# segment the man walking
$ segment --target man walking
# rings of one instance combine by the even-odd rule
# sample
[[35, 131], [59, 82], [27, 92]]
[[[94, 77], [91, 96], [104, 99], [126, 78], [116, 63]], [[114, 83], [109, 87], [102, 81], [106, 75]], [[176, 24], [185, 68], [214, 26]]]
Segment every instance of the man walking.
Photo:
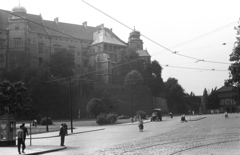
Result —
[[63, 123], [62, 122], [59, 134], [60, 137], [61, 135], [61, 141], [60, 146], [65, 146], [64, 143], [66, 133], [65, 128]]
[[22, 128], [22, 125], [21, 125], [19, 130], [17, 131], [18, 141], [18, 151], [20, 155], [21, 153], [20, 148], [22, 144], [22, 153], [24, 153], [25, 146], [24, 137], [24, 132]]
[[28, 135], [28, 131], [26, 127], [25, 128], [25, 123], [22, 123], [22, 127], [24, 134], [24, 141], [25, 143], [26, 135]]

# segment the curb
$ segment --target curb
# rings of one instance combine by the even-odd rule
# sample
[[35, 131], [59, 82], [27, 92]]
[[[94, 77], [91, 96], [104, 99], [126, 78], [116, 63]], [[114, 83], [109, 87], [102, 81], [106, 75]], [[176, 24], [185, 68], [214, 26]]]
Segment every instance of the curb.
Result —
[[32, 153], [28, 153], [25, 155], [39, 155], [40, 154], [53, 152], [66, 149], [68, 147], [65, 146], [60, 148], [55, 149], [51, 149], [43, 151], [40, 151]]
[[[75, 134], [87, 133], [87, 132], [95, 132], [95, 131], [105, 130], [105, 128], [97, 129], [96, 130], [90, 130], [90, 131], [81, 131], [81, 132], [71, 133], [71, 134], [69, 134], [67, 136], [70, 136]], [[59, 135], [55, 135], [55, 136], [48, 136], [48, 137], [35, 137], [35, 138], [31, 138], [32, 139], [54, 138], [54, 137], [59, 137]], [[30, 139], [30, 138], [26, 138], [26, 139]]]
[[201, 118], [190, 120], [187, 121], [197, 121], [203, 119], [207, 118], [206, 117], [201, 117]]
[[[133, 125], [137, 125], [138, 123], [138, 121], [136, 122], [130, 123], [132, 122], [128, 123], [118, 124], [116, 125], [120, 126]], [[150, 123], [152, 121], [147, 121], [145, 122], [143, 123], [145, 124]]]

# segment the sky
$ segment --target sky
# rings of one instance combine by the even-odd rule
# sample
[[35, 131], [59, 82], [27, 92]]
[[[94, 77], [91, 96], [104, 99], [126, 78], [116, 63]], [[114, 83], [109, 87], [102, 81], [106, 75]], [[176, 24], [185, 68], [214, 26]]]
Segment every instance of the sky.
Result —
[[196, 95], [202, 95], [205, 88], [209, 91], [215, 87], [220, 88], [224, 85], [224, 81], [229, 78], [229, 73], [228, 68], [230, 64], [229, 56], [232, 52], [233, 46], [236, 39], [236, 31], [233, 27], [238, 25], [240, 14], [240, 0], [84, 0], [28, 0], [10, 0], [1, 2], [0, 9], [9, 10], [18, 5], [24, 6], [29, 14], [42, 15], [43, 19], [48, 20], [54, 20], [57, 16], [60, 22], [82, 25], [83, 22], [87, 21], [88, 26], [97, 26], [101, 24], [108, 28], [112, 28], [114, 33], [125, 42], [128, 42], [129, 34], [135, 29], [141, 33], [141, 38], [144, 43], [144, 48], [148, 51], [151, 56], [151, 60], [157, 60], [163, 68], [162, 75], [164, 81], [171, 77], [176, 78], [187, 94], [192, 92]]

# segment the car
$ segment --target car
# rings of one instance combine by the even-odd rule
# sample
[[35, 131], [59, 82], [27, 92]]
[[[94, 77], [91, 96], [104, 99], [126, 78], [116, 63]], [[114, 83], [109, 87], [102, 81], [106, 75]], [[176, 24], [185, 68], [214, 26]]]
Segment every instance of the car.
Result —
[[161, 109], [155, 108], [152, 113], [151, 121], [162, 121], [162, 118]]

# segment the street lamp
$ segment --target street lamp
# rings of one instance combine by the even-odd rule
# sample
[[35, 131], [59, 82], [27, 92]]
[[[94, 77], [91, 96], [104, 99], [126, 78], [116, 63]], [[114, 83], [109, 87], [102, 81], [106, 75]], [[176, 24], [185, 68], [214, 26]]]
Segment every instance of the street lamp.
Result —
[[71, 95], [72, 97], [71, 92], [71, 76], [69, 79], [69, 93], [70, 107], [70, 115], [71, 129], [71, 133], [73, 133], [73, 125], [72, 112], [72, 102]]

